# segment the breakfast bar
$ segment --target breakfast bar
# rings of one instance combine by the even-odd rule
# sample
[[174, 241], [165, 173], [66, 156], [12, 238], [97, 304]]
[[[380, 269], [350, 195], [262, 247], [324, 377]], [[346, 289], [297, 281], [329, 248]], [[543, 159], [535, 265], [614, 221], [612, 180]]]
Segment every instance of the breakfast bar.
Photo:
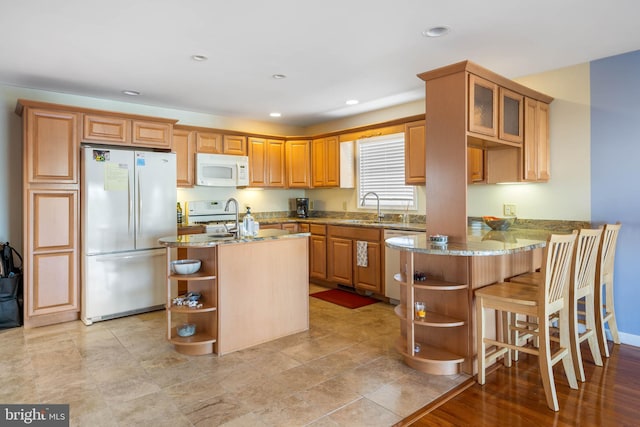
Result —
[[[256, 236], [238, 238], [213, 236], [205, 234], [184, 235], [161, 238], [160, 243], [167, 247], [167, 337], [179, 353], [194, 355], [213, 353], [223, 355], [305, 330], [309, 328], [308, 291], [308, 233], [289, 233], [284, 230], [260, 230]], [[176, 256], [172, 248], [182, 248], [180, 258], [201, 260], [200, 270], [191, 274], [178, 274], [171, 270], [171, 263]], [[177, 294], [176, 285], [177, 281], [186, 282], [187, 296], [194, 294], [199, 297], [196, 306], [182, 305], [183, 300], [176, 300]]]
[[401, 300], [395, 311], [400, 320], [400, 337], [396, 346], [406, 364], [417, 370], [432, 374], [449, 375], [461, 372], [474, 375], [475, 338], [473, 290], [522, 273], [535, 270], [541, 264], [541, 254], [548, 232], [542, 231], [491, 231], [470, 229], [466, 242], [434, 242], [426, 233], [387, 239], [384, 243], [389, 247], [401, 251], [399, 271], [394, 277], [401, 286]]

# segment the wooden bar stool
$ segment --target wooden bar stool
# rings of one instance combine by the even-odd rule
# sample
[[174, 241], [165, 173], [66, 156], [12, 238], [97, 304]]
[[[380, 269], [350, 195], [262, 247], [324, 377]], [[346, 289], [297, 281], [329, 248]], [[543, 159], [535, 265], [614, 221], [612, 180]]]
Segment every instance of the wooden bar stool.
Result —
[[[485, 384], [485, 370], [487, 365], [504, 354], [504, 366], [510, 366], [511, 362], [510, 350], [518, 350], [538, 357], [541, 377], [548, 407], [557, 412], [559, 408], [553, 373], [553, 367], [557, 362], [562, 361], [570, 388], [578, 389], [570, 348], [568, 305], [568, 288], [571, 265], [577, 233], [567, 235], [551, 235], [544, 250], [542, 272], [544, 285], [536, 287], [519, 283], [501, 282], [475, 290], [476, 305], [478, 384]], [[539, 344], [538, 348], [521, 346], [512, 343], [512, 335], [509, 331], [510, 321], [518, 313], [538, 320], [538, 325], [528, 328], [524, 331], [538, 337]], [[503, 324], [502, 340], [486, 338], [485, 321], [485, 309], [492, 309], [503, 313], [502, 317], [508, 319]], [[555, 348], [552, 355], [549, 317], [558, 312], [559, 320], [559, 348]], [[496, 347], [487, 354], [487, 345]]]
[[[617, 224], [605, 224], [603, 235], [598, 253], [598, 259], [596, 271], [595, 303], [596, 309], [596, 329], [600, 346], [601, 353], [606, 357], [610, 357], [605, 328], [605, 324], [608, 324], [614, 344], [620, 344], [619, 335], [615, 316], [613, 287], [614, 283], [614, 263], [617, 240], [621, 226], [619, 222]], [[603, 287], [605, 298], [603, 301]]]
[[[572, 357], [577, 378], [584, 383], [585, 377], [580, 347], [580, 343], [587, 340], [596, 366], [603, 366], [596, 328], [595, 284], [597, 257], [603, 231], [602, 228], [597, 230], [591, 229], [580, 229], [576, 242], [570, 278], [569, 295], [569, 314]], [[512, 277], [509, 281], [536, 286], [541, 286], [541, 273], [535, 272]], [[584, 316], [585, 331], [581, 333], [579, 326], [581, 316]], [[583, 300], [582, 311], [578, 309], [579, 302]]]

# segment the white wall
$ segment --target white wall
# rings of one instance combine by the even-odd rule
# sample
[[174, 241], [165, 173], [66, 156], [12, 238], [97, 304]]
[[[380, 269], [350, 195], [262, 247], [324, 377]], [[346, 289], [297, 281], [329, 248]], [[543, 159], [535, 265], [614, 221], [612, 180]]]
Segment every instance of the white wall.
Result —
[[590, 202], [590, 81], [589, 63], [578, 65], [516, 79], [520, 83], [555, 98], [550, 107], [551, 180], [547, 183], [512, 185], [478, 185], [468, 186], [468, 216], [492, 215], [503, 216], [502, 203], [515, 203], [517, 207], [517, 217], [530, 219], [583, 220], [587, 221], [591, 219]]

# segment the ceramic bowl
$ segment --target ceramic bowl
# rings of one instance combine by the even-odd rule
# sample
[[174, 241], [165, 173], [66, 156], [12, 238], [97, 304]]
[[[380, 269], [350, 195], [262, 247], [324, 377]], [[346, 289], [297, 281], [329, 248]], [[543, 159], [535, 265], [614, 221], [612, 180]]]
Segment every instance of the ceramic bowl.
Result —
[[502, 218], [487, 216], [483, 216], [482, 218], [485, 224], [489, 226], [492, 230], [496, 230], [503, 231], [508, 229], [514, 222], [516, 218], [515, 217], [507, 218]]
[[195, 334], [196, 326], [195, 324], [187, 323], [186, 323], [176, 327], [177, 334], [182, 337], [187, 337], [191, 336]]
[[192, 274], [196, 272], [200, 269], [201, 265], [201, 261], [193, 259], [185, 259], [181, 260], [176, 260], [171, 262], [171, 267], [173, 272], [181, 275]]

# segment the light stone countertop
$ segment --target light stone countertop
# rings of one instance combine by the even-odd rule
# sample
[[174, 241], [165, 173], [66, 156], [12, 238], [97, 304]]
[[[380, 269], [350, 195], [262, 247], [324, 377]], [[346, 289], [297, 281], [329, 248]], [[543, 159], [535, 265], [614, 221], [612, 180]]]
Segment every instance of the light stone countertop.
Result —
[[246, 236], [240, 238], [228, 237], [220, 237], [214, 234], [190, 234], [184, 235], [163, 237], [159, 239], [160, 245], [170, 247], [211, 247], [225, 244], [237, 244], [260, 241], [276, 240], [286, 238], [298, 238], [310, 236], [310, 233], [290, 233], [286, 230], [270, 229], [259, 230], [256, 237]]
[[485, 231], [478, 233], [472, 229], [466, 243], [452, 242], [445, 244], [434, 244], [429, 239], [427, 233], [389, 238], [385, 240], [386, 246], [395, 249], [418, 253], [434, 255], [475, 256], [490, 256], [510, 254], [546, 247], [546, 237], [551, 233], [540, 229], [536, 232], [529, 230], [526, 237], [522, 237], [522, 233], [515, 231]]

